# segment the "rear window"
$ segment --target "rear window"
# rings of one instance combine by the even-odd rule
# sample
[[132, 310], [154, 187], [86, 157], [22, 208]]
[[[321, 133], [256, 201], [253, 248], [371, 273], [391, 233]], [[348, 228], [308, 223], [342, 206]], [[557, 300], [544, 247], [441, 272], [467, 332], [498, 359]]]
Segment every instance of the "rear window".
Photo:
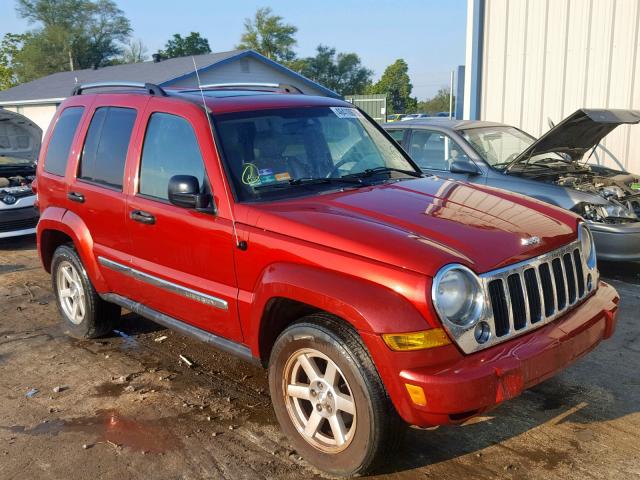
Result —
[[78, 173], [78, 177], [84, 180], [116, 188], [122, 188], [124, 169], [128, 148], [137, 113], [134, 109], [114, 107], [105, 107], [96, 109], [87, 133]]
[[64, 176], [71, 147], [77, 128], [84, 111], [84, 107], [69, 107], [62, 112], [57, 122], [48, 146], [44, 164], [44, 171], [57, 175]]

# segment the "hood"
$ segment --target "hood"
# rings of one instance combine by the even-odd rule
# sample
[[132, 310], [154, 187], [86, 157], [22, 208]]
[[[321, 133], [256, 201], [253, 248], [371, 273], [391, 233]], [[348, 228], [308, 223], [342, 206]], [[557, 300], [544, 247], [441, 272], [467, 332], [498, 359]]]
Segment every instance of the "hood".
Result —
[[[481, 273], [533, 257], [562, 246], [576, 238], [577, 217], [569, 212], [517, 195], [494, 189], [431, 177], [389, 184], [254, 206], [257, 210], [256, 227], [432, 276], [445, 264], [459, 262]], [[538, 237], [538, 243], [529, 244], [532, 237]]]
[[0, 108], [0, 170], [4, 170], [8, 166], [18, 165], [23, 166], [29, 166], [34, 164], [37, 160], [40, 149], [42, 134], [42, 129], [23, 115]]
[[533, 143], [508, 165], [507, 169], [519, 162], [522, 162], [533, 156], [552, 152], [568, 154], [574, 161], [582, 158], [584, 154], [592, 149], [607, 135], [618, 126], [622, 124], [637, 124], [640, 120], [640, 111], [632, 110], [604, 109], [579, 109], [550, 130]]

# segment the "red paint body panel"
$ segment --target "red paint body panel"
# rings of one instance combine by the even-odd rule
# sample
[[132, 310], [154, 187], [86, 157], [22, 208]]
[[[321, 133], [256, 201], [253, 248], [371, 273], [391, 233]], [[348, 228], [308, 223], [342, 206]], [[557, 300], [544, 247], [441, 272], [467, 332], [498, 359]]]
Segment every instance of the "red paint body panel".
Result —
[[[614, 332], [618, 294], [605, 283], [581, 305], [549, 325], [479, 353], [465, 355], [454, 345], [416, 352], [392, 352], [382, 341], [381, 334], [418, 331], [442, 326], [430, 300], [432, 278], [443, 265], [461, 262], [479, 274], [546, 253], [577, 239], [577, 215], [522, 196], [490, 188], [435, 178], [428, 178], [263, 203], [236, 203], [221, 166], [219, 154], [202, 106], [191, 102], [200, 94], [160, 97], [122, 93], [73, 96], [62, 104], [52, 126], [64, 108], [81, 104], [86, 108], [74, 141], [64, 178], [42, 171], [51, 129], [46, 134], [37, 171], [37, 186], [42, 217], [37, 231], [41, 258], [51, 256], [50, 245], [42, 242], [51, 230], [62, 232], [72, 240], [98, 293], [115, 292], [204, 330], [248, 346], [255, 357], [261, 357], [260, 332], [272, 328], [262, 324], [266, 305], [275, 298], [288, 298], [334, 314], [354, 326], [363, 339], [398, 412], [407, 422], [425, 426], [459, 421], [466, 413], [486, 410], [561, 369]], [[187, 119], [196, 134], [217, 209], [216, 215], [186, 209], [138, 195], [139, 169], [147, 121], [154, 112], [170, 113]], [[102, 105], [135, 107], [138, 114], [127, 156], [122, 193], [75, 179], [84, 136], [95, 108]], [[289, 107], [348, 106], [339, 100], [301, 95], [272, 94], [206, 99], [212, 114]], [[229, 308], [218, 309], [98, 264], [99, 256], [164, 281], [224, 300]], [[424, 386], [427, 399], [426, 407], [412, 405], [403, 382]], [[158, 220], [152, 226], [130, 221], [131, 210], [150, 211]], [[68, 191], [81, 191], [88, 201], [74, 206], [67, 198]], [[236, 249], [232, 218], [236, 218], [237, 238], [247, 242], [247, 250]], [[540, 243], [523, 247], [521, 239], [536, 236]]]

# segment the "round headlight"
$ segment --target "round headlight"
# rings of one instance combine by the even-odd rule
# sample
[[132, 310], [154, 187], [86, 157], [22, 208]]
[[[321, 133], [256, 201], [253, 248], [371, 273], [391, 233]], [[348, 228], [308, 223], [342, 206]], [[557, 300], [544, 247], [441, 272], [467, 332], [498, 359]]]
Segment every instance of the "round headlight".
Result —
[[463, 327], [471, 326], [480, 319], [483, 308], [483, 291], [478, 277], [467, 268], [461, 265], [450, 265], [443, 268], [435, 277], [433, 287], [433, 298], [435, 307], [442, 320], [448, 321], [458, 326]]
[[595, 253], [595, 247], [593, 237], [589, 229], [585, 224], [581, 224], [580, 229], [580, 238], [582, 254], [588, 266], [591, 268], [595, 267], [596, 254]]

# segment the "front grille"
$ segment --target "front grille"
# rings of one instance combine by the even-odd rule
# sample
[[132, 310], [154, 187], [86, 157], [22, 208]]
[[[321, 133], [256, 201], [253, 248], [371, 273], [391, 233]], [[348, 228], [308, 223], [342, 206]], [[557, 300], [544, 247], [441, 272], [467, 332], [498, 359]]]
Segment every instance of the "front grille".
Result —
[[482, 278], [486, 286], [496, 339], [502, 340], [552, 320], [572, 307], [587, 294], [585, 274], [587, 269], [583, 262], [579, 243], [574, 243], [561, 249], [520, 264], [483, 275]]
[[15, 231], [34, 228], [37, 226], [38, 220], [38, 212], [32, 207], [28, 207], [24, 208], [12, 209], [4, 210], [0, 210], [0, 233], [10, 232]]

